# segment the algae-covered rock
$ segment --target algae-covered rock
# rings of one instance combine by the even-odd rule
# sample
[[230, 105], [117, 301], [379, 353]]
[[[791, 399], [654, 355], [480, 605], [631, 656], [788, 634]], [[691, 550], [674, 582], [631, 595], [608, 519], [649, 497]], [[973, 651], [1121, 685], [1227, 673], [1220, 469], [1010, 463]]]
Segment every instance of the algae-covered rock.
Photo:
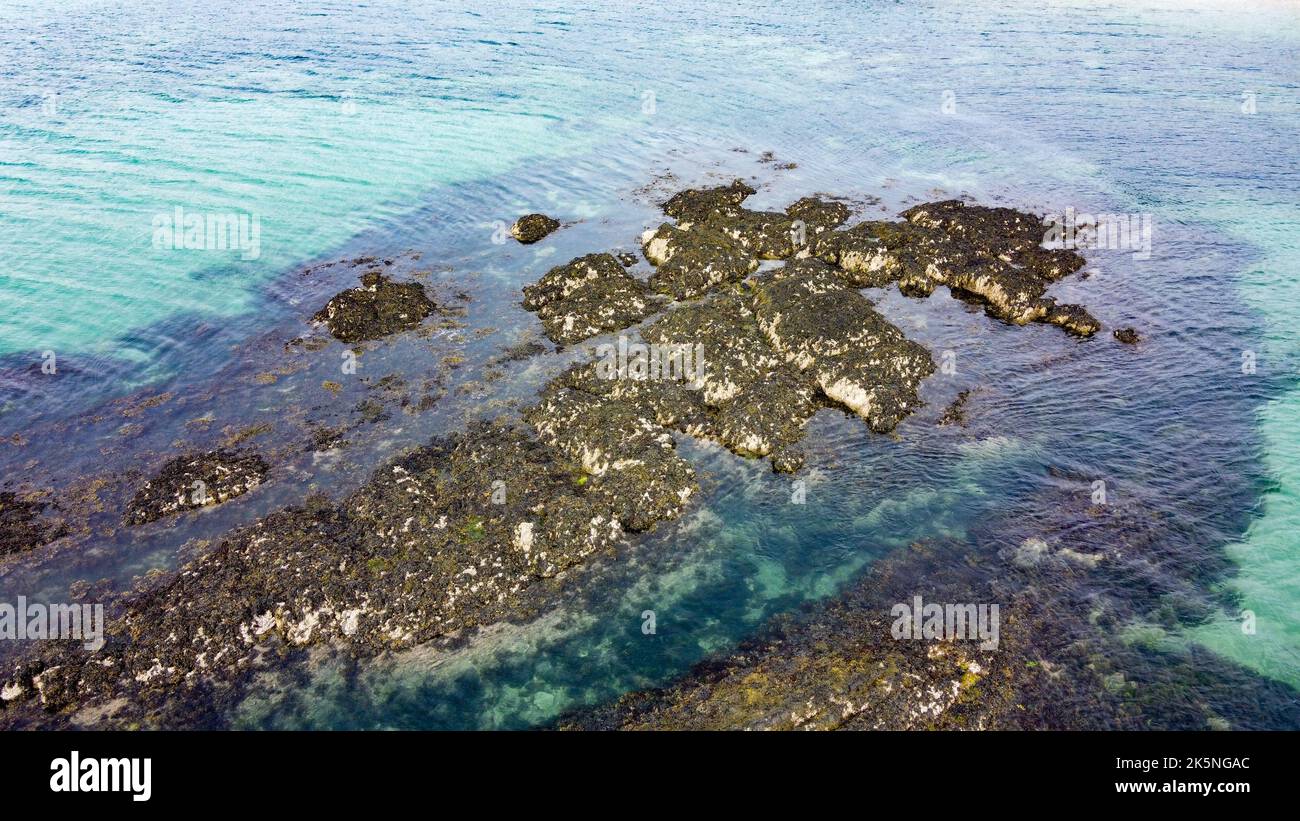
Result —
[[868, 221], [826, 235], [816, 250], [819, 258], [837, 265], [849, 275], [853, 284], [858, 287], [881, 287], [897, 281], [904, 292], [914, 296], [928, 296], [936, 285], [928, 276], [927, 270], [932, 263], [952, 267], [965, 264], [973, 255], [973, 250], [951, 241], [944, 235], [899, 222], [881, 221]]
[[687, 224], [721, 216], [734, 215], [739, 209], [741, 203], [749, 196], [755, 193], [755, 189], [738, 179], [725, 186], [685, 190], [677, 193], [664, 203], [662, 209], [667, 215]]
[[141, 487], [127, 507], [124, 521], [129, 525], [144, 524], [185, 510], [216, 505], [249, 492], [261, 484], [269, 468], [260, 455], [251, 451], [235, 449], [220, 449], [202, 453], [191, 453], [174, 458], [165, 464], [154, 477]]
[[585, 255], [552, 269], [536, 283], [524, 288], [524, 308], [538, 314], [548, 339], [561, 344], [569, 344], [606, 332], [630, 327], [658, 309], [658, 304], [650, 298], [645, 285], [627, 273], [614, 256], [607, 253]]
[[754, 308], [758, 324], [772, 345], [791, 364], [810, 375], [826, 395], [857, 413], [877, 432], [888, 432], [920, 405], [918, 383], [936, 369], [927, 349], [910, 340], [872, 308], [870, 302], [819, 260], [805, 259], [759, 278], [755, 285]]
[[1101, 329], [1100, 322], [1081, 306], [1070, 304], [1062, 304], [1053, 302], [1044, 315], [1043, 321], [1052, 324], [1060, 326], [1073, 335], [1084, 337], [1091, 336]]
[[1058, 325], [1077, 335], [1088, 336], [1100, 329], [1100, 324], [1080, 306], [1057, 306], [1054, 300], [1044, 297], [1047, 285], [1083, 267], [1084, 259], [1073, 251], [1042, 248], [1044, 230], [1041, 218], [1012, 209], [969, 206], [958, 199], [915, 206], [902, 214], [912, 225], [940, 232], [960, 244], [967, 251], [952, 259], [937, 261], [927, 267], [927, 275], [936, 282], [951, 286], [958, 295], [971, 295], [984, 303], [988, 314], [1015, 324], [1043, 321]]
[[819, 197], [804, 197], [789, 205], [785, 211], [792, 221], [792, 230], [801, 235], [797, 244], [806, 247], [815, 252], [822, 240], [851, 217], [850, 207], [844, 203]]
[[1083, 266], [1083, 259], [1074, 252], [1042, 248], [1042, 221], [1030, 214], [1006, 208], [985, 208], [954, 200], [918, 205], [904, 212], [905, 222], [869, 221], [826, 234], [815, 247], [817, 257], [839, 266], [858, 287], [880, 287], [896, 282], [901, 292], [912, 297], [927, 297], [939, 286], [948, 286], [955, 297], [983, 305], [988, 315], [1019, 326], [1036, 321], [1059, 325], [1074, 335], [1089, 336], [1101, 327], [1082, 306], [1060, 305], [1045, 295], [1048, 285]]
[[426, 296], [423, 286], [418, 283], [396, 283], [375, 270], [361, 275], [362, 287], [345, 290], [331, 298], [324, 308], [313, 317], [314, 321], [324, 323], [335, 338], [348, 343], [371, 340], [414, 328], [435, 311], [436, 305]]
[[0, 491], [0, 556], [20, 553], [47, 543], [64, 534], [65, 528], [59, 523], [45, 519], [42, 515], [48, 506], [47, 502], [24, 498], [11, 491]]
[[561, 224], [556, 220], [541, 213], [533, 213], [521, 217], [511, 226], [510, 233], [515, 239], [524, 244], [531, 244], [539, 241], [559, 228]]
[[[699, 396], [711, 415], [707, 423], [687, 431], [716, 440], [734, 452], [747, 456], [765, 456], [802, 439], [804, 426], [818, 408], [816, 386], [783, 359], [759, 329], [747, 298], [739, 293], [721, 293], [710, 299], [677, 307], [646, 327], [644, 337], [657, 344], [699, 345], [702, 363]], [[798, 461], [791, 452], [782, 464], [785, 469]]]
[[188, 726], [239, 693], [250, 672], [285, 661], [298, 649], [327, 644], [362, 658], [426, 642], [471, 627], [519, 617], [534, 586], [621, 542], [625, 530], [644, 530], [680, 511], [695, 490], [693, 471], [674, 452], [670, 434], [621, 403], [556, 386], [530, 416], [543, 435], [510, 423], [475, 423], [465, 432], [422, 446], [378, 469], [362, 488], [336, 505], [322, 499], [306, 507], [281, 509], [227, 536], [218, 546], [134, 598], [106, 628], [107, 642], [100, 652], [87, 652], [80, 644], [45, 647], [2, 677], [6, 692], [19, 693], [0, 713], [6, 726], [78, 721], [75, 711], [92, 723]]
[[789, 258], [801, 248], [801, 239], [806, 238], [806, 229], [802, 235], [796, 230], [793, 219], [784, 213], [754, 211], [742, 208], [729, 215], [712, 217], [702, 223], [706, 226], [728, 238], [739, 248], [761, 259], [770, 260]]
[[665, 223], [658, 229], [643, 236], [643, 245], [646, 258], [657, 267], [649, 282], [652, 289], [680, 300], [700, 296], [725, 283], [739, 282], [758, 268], [758, 261], [753, 254], [742, 249], [722, 235], [713, 231], [699, 228], [686, 230]]
[[581, 380], [557, 380], [544, 391], [540, 402], [525, 412], [525, 420], [534, 427], [540, 439], [580, 464], [589, 479], [585, 488], [595, 498], [602, 499], [615, 518], [628, 530], [645, 531], [659, 521], [679, 515], [696, 488], [693, 469], [676, 454], [672, 433], [659, 421], [659, 411], [652, 403], [628, 401], [621, 397], [589, 392], [569, 385], [581, 384]]

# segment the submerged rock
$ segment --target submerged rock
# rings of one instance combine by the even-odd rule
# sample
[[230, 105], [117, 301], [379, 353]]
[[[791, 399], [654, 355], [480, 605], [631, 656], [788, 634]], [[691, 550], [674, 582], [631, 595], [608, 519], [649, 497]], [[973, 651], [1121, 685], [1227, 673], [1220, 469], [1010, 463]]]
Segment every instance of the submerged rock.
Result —
[[324, 323], [335, 338], [343, 342], [350, 343], [376, 339], [416, 327], [437, 308], [426, 295], [423, 286], [418, 283], [395, 283], [377, 271], [370, 271], [361, 276], [362, 287], [345, 290], [331, 298], [324, 308], [313, 317], [314, 321]]
[[936, 423], [941, 426], [955, 425], [963, 427], [966, 425], [965, 409], [972, 390], [962, 390], [944, 411]]
[[541, 320], [546, 334], [554, 342], [567, 345], [606, 332], [630, 327], [658, 309], [658, 304], [650, 298], [645, 284], [628, 274], [612, 254], [600, 253], [583, 256], [552, 269], [536, 283], [523, 289], [525, 309], [536, 312]]
[[269, 468], [260, 455], [250, 451], [234, 449], [221, 449], [207, 452], [182, 455], [167, 462], [152, 479], [139, 489], [127, 507], [124, 522], [129, 525], [144, 524], [186, 510], [220, 504], [250, 491], [260, 485]]
[[510, 230], [511, 234], [515, 239], [524, 244], [531, 244], [539, 241], [559, 228], [561, 224], [556, 220], [541, 213], [532, 213], [519, 218], [512, 226]]
[[[842, 593], [799, 615], [776, 617], [764, 630], [735, 649], [705, 661], [662, 688], [629, 693], [611, 704], [579, 711], [560, 719], [560, 729], [819, 730], [850, 729], [972, 729], [1014, 726], [1018, 718], [1017, 687], [1033, 674], [1026, 664], [1032, 657], [1021, 641], [1025, 629], [1009, 617], [1015, 611], [1003, 600], [995, 643], [946, 637], [935, 639], [897, 635], [897, 603], [911, 605], [919, 591], [927, 602], [978, 601], [961, 582], [962, 562], [936, 566], [914, 551], [904, 551], [902, 557], [882, 560], [878, 572], [861, 577]], [[986, 607], [985, 626], [992, 626]]]
[[45, 502], [22, 498], [12, 491], [0, 491], [0, 557], [23, 552], [50, 542], [64, 534], [67, 530], [61, 523], [47, 520], [42, 515], [49, 504]]
[[1135, 344], [1140, 341], [1141, 337], [1137, 331], [1129, 326], [1125, 328], [1117, 329], [1113, 331], [1114, 338], [1119, 341], [1126, 344]]

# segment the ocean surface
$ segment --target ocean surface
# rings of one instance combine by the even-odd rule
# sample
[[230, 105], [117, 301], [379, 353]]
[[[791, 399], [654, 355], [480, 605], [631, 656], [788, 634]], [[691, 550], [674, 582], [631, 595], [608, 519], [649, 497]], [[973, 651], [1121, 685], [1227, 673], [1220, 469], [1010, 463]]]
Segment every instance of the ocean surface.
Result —
[[[1125, 629], [1163, 646], [1200, 646], [1272, 679], [1300, 688], [1300, 18], [1300, 5], [1281, 2], [920, 2], [462, 3], [289, 1], [266, 6], [225, 0], [0, 2], [0, 436], [4, 486], [75, 489], [81, 475], [155, 468], [205, 411], [234, 430], [277, 418], [283, 404], [319, 402], [321, 373], [285, 374], [269, 392], [249, 388], [345, 276], [302, 273], [327, 261], [363, 256], [418, 258], [440, 288], [470, 290], [461, 366], [436, 413], [391, 422], [337, 465], [301, 456], [248, 498], [132, 533], [98, 527], [67, 550], [56, 544], [0, 575], [0, 595], [60, 599], [75, 580], [130, 579], [173, 566], [205, 541], [312, 490], [343, 494], [386, 456], [462, 424], [491, 398], [469, 384], [493, 354], [538, 324], [518, 306], [518, 289], [576, 254], [634, 246], [641, 231], [662, 221], [654, 203], [677, 188], [746, 176], [760, 188], [749, 204], [774, 208], [816, 191], [854, 197], [867, 218], [958, 195], [1033, 211], [1148, 214], [1154, 227], [1150, 255], [1123, 248], [1087, 252], [1090, 276], [1065, 279], [1052, 293], [1090, 308], [1108, 332], [1080, 342], [1048, 326], [1006, 328], [942, 294], [917, 302], [890, 290], [870, 294], [891, 321], [935, 352], [953, 351], [957, 370], [926, 381], [927, 407], [886, 437], [832, 411], [818, 415], [809, 434], [808, 504], [790, 505], [790, 479], [703, 443], [680, 445], [705, 476], [703, 499], [682, 519], [639, 540], [564, 606], [528, 624], [491, 629], [455, 652], [415, 651], [353, 670], [323, 666], [309, 685], [256, 693], [229, 720], [250, 727], [522, 727], [548, 724], [563, 711], [663, 683], [750, 635], [771, 617], [833, 594], [877, 558], [926, 538], [962, 538], [1011, 510], [1053, 538], [1052, 493], [1091, 493], [1100, 479], [1116, 503], [1161, 516], [1172, 564], [1152, 572], [1188, 575], [1230, 559], [1230, 570], [1204, 582], [1223, 605], [1192, 619], [1137, 619]], [[246, 217], [245, 248], [173, 248], [157, 231], [175, 213]], [[536, 247], [499, 242], [501, 226], [532, 210], [572, 223]], [[366, 353], [368, 373], [421, 373], [430, 351], [401, 340]], [[206, 396], [203, 408], [169, 402], [143, 422], [110, 417], [116, 400], [140, 392]], [[524, 397], [565, 362], [559, 354], [513, 369], [492, 393]], [[936, 428], [937, 413], [962, 390], [973, 389], [971, 429]], [[1109, 329], [1139, 328], [1140, 346], [1115, 344]], [[657, 634], [642, 635], [640, 613], [656, 610]]]

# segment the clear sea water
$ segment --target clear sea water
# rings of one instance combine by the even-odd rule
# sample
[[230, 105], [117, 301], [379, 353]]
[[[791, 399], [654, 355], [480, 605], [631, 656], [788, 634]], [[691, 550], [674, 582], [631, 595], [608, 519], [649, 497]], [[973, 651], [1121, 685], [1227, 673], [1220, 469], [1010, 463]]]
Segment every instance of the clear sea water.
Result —
[[[1152, 214], [1156, 231], [1150, 260], [1113, 250], [1089, 254], [1092, 276], [1060, 283], [1055, 294], [1088, 305], [1108, 328], [1134, 325], [1146, 339], [1136, 350], [1099, 338], [1081, 344], [1050, 327], [1004, 328], [940, 295], [924, 302], [875, 293], [890, 319], [935, 351], [956, 351], [959, 372], [926, 385], [928, 408], [887, 438], [827, 412], [813, 422], [808, 506], [790, 506], [788, 480], [705, 445], [681, 445], [707, 476], [701, 507], [630, 548], [566, 606], [528, 624], [491, 630], [457, 653], [415, 652], [356, 671], [322, 670], [308, 695], [260, 694], [231, 719], [242, 726], [517, 727], [549, 722], [562, 710], [662, 683], [754, 631], [770, 616], [832, 593], [875, 558], [929, 536], [961, 537], [982, 520], [1053, 490], [1052, 468], [1105, 481], [1124, 503], [1167, 514], [1180, 562], [1190, 568], [1228, 551], [1237, 567], [1228, 585], [1257, 616], [1257, 633], [1244, 636], [1235, 611], [1168, 633], [1167, 642], [1201, 645], [1269, 677], [1300, 687], [1300, 215], [1300, 6], [1285, 2], [921, 2], [461, 3], [293, 1], [264, 6], [227, 0], [0, 2], [0, 435], [20, 434], [27, 444], [0, 450], [6, 483], [53, 484], [98, 465], [104, 430], [75, 422], [132, 390], [180, 390], [269, 362], [271, 344], [243, 363], [248, 340], [292, 338], [330, 287], [301, 285], [295, 272], [322, 260], [411, 250], [477, 289], [468, 318], [489, 340], [468, 352], [470, 369], [534, 320], [514, 305], [518, 288], [572, 255], [631, 245], [658, 218], [644, 184], [672, 173], [656, 192], [741, 174], [763, 184], [755, 204], [775, 207], [814, 191], [881, 198], [867, 216], [958, 194], [1029, 209]], [[342, 492], [386, 453], [457, 423], [457, 409], [395, 428], [337, 479], [308, 461], [249, 499], [137, 534], [105, 533], [72, 562], [57, 551], [0, 577], [0, 592], [59, 595], [69, 582], [174, 566], [186, 541], [216, 536], [317, 483]], [[261, 254], [155, 249], [153, 218], [175, 211], [257, 215]], [[194, 408], [163, 411], [117, 459], [156, 460], [183, 433]], [[538, 247], [493, 243], [499, 224], [536, 209], [575, 223]], [[225, 390], [213, 402], [235, 423], [306, 398], [310, 380], [283, 380], [274, 401]], [[934, 416], [962, 388], [978, 388], [971, 431], [935, 429]], [[418, 353], [397, 344], [375, 351], [377, 360], [411, 373]], [[642, 609], [659, 613], [653, 641], [640, 633]], [[39, 371], [47, 350], [60, 362], [57, 382]], [[541, 377], [528, 368], [510, 380], [521, 393]]]

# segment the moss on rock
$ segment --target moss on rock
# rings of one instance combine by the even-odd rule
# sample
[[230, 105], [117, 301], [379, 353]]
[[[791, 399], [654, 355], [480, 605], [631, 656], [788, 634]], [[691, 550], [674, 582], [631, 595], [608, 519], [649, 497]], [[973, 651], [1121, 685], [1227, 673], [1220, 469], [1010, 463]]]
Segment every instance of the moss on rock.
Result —
[[331, 298], [324, 308], [314, 316], [314, 320], [325, 324], [335, 339], [348, 343], [371, 340], [414, 328], [435, 311], [436, 305], [426, 296], [423, 286], [418, 283], [395, 283], [376, 270], [361, 275], [362, 286], [343, 291]]
[[185, 454], [168, 461], [151, 480], [139, 489], [127, 507], [124, 519], [127, 525], [139, 525], [187, 510], [220, 504], [250, 491], [260, 485], [269, 469], [262, 457], [254, 452], [237, 449], [219, 449], [202, 453]]
[[538, 213], [533, 213], [521, 217], [513, 224], [510, 230], [511, 234], [515, 239], [524, 244], [530, 244], [538, 242], [560, 227], [560, 223], [551, 217]]

